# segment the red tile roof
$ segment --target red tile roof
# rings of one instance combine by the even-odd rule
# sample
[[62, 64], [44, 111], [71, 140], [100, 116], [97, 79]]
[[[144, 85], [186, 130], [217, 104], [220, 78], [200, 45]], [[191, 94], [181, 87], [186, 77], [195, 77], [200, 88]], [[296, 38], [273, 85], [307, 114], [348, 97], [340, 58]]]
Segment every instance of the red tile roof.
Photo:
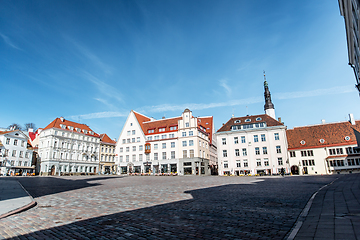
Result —
[[134, 111], [133, 112], [139, 123], [141, 127], [143, 132], [146, 133], [145, 129], [143, 125], [144, 121], [145, 122], [151, 121], [151, 119], [141, 114]]
[[[286, 132], [288, 143], [288, 149], [315, 148], [333, 146], [349, 145], [353, 144], [357, 144], [355, 135], [353, 129], [354, 128], [360, 132], [360, 121], [356, 121], [356, 125], [353, 125], [349, 122], [344, 122], [324, 124], [309, 126], [300, 127], [296, 127], [293, 129], [288, 129]], [[350, 140], [345, 140], [346, 136], [350, 137]], [[306, 142], [303, 145], [299, 142], [304, 141]], [[324, 141], [322, 144], [320, 141], [322, 138]]]
[[210, 143], [211, 145], [212, 143], [213, 127], [213, 118], [212, 116], [210, 117], [198, 117], [198, 125], [200, 125], [206, 129], [206, 132], [210, 135], [208, 135]]
[[107, 134], [100, 134], [100, 138], [101, 142], [105, 143], [116, 144], [116, 141], [112, 140], [110, 137], [109, 138]]
[[[90, 127], [85, 124], [82, 124], [70, 121], [65, 119], [61, 120], [61, 118], [56, 118], [56, 119], [52, 121], [49, 125], [46, 126], [43, 130], [54, 128], [62, 129], [60, 126], [60, 124], [66, 125], [66, 129], [64, 129], [62, 130], [72, 131], [67, 128], [69, 126], [75, 127], [74, 128], [73, 132], [75, 129], [76, 128], [83, 130], [87, 130], [88, 131], [86, 135], [82, 130], [81, 133], [88, 136], [99, 137], [99, 134], [95, 133]], [[94, 135], [92, 135], [88, 132], [90, 131], [94, 132]]]
[[[232, 118], [217, 131], [218, 132], [222, 132], [231, 131], [231, 127], [235, 125], [243, 125], [247, 124], [256, 123], [266, 122], [267, 127], [278, 126], [284, 126], [284, 124], [280, 122], [265, 114], [260, 114], [262, 115], [256, 115], [240, 117], [236, 117]], [[261, 119], [260, 121], [255, 120], [258, 118], [262, 118]], [[248, 119], [252, 120], [247, 122], [244, 121]], [[237, 123], [234, 122], [237, 121], [241, 121]]]

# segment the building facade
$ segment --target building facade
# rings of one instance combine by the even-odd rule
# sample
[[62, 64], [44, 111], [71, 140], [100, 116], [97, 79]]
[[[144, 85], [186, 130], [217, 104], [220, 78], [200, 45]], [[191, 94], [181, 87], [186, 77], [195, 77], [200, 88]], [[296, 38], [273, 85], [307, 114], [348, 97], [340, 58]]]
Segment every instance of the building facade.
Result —
[[288, 145], [288, 155], [291, 167], [292, 174], [306, 175], [309, 174], [313, 175], [320, 174], [333, 174], [359, 172], [360, 170], [360, 152], [357, 147], [357, 143], [354, 130], [360, 131], [360, 121], [355, 121], [353, 115], [349, 114], [350, 119], [346, 122], [332, 123], [324, 123], [317, 125], [298, 127], [287, 130]]
[[210, 149], [215, 147], [213, 140], [213, 117], [193, 117], [192, 112], [186, 108], [180, 117], [156, 120], [145, 116], [134, 111], [131, 111], [128, 117], [120, 135], [116, 147], [116, 159], [119, 174], [133, 173], [162, 174], [175, 174], [184, 175], [188, 174], [199, 175], [209, 175], [211, 171], [210, 161], [211, 155]]
[[20, 130], [14, 130], [8, 131], [0, 132], [0, 175], [26, 175], [34, 173], [36, 167], [32, 165], [33, 150], [28, 142], [28, 136]]
[[250, 174], [269, 175], [281, 173], [282, 168], [286, 172], [290, 172], [287, 156], [287, 149], [286, 126], [279, 121], [275, 120], [275, 112], [274, 105], [271, 100], [271, 96], [268, 85], [264, 74], [264, 93], [265, 103], [264, 108], [265, 114], [259, 115], [240, 117], [233, 117], [216, 132], [217, 137], [218, 161], [219, 175], [246, 175]]
[[346, 34], [348, 53], [348, 57], [349, 65], [353, 68], [355, 76], [356, 82], [356, 86], [360, 94], [360, 47], [359, 49], [360, 44], [359, 40], [360, 34], [360, 28], [359, 30], [360, 22], [359, 23], [360, 15], [360, 0], [338, 0], [341, 15], [344, 17], [345, 23]]
[[38, 162], [40, 169], [40, 175], [70, 175], [93, 174], [97, 174], [99, 167], [99, 158], [100, 136], [89, 128], [87, 125], [74, 122], [65, 119], [62, 117], [54, 120], [40, 132], [38, 152], [39, 156]]
[[100, 134], [100, 154], [99, 158], [100, 160], [99, 167], [101, 174], [116, 174], [117, 170], [115, 162], [115, 155], [116, 141], [115, 141], [110, 138], [105, 134]]

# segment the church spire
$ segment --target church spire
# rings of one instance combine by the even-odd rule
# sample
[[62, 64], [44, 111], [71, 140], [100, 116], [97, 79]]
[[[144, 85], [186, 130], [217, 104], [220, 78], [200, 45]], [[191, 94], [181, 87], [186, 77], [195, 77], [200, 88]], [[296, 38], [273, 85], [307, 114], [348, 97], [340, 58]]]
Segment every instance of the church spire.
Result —
[[265, 113], [266, 114], [275, 119], [275, 112], [274, 105], [271, 100], [271, 96], [266, 79], [265, 71], [263, 71], [264, 75], [264, 91], [265, 103], [264, 107]]

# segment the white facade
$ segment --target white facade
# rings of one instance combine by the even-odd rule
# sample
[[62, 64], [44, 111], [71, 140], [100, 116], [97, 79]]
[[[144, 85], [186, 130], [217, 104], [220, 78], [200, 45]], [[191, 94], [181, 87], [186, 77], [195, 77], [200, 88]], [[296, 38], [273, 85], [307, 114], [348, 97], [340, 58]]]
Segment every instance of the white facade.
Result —
[[116, 148], [116, 161], [118, 164], [118, 174], [131, 173], [147, 173], [154, 174], [169, 173], [182, 175], [185, 174], [203, 174], [207, 175], [210, 174], [209, 166], [210, 152], [210, 145], [209, 134], [206, 127], [212, 117], [196, 118], [192, 116], [192, 112], [188, 109], [183, 112], [181, 117], [157, 120], [152, 119], [135, 112], [131, 111], [119, 137]]
[[41, 131], [39, 138], [39, 149], [38, 149], [40, 165], [40, 175], [65, 175], [70, 174], [74, 175], [85, 174], [93, 174], [97, 173], [99, 166], [99, 152], [100, 140], [99, 135], [91, 131], [88, 126], [68, 121], [62, 118], [53, 121], [55, 121], [54, 127], [48, 126]]
[[0, 132], [0, 142], [3, 144], [0, 148], [1, 152], [0, 157], [0, 175], [23, 175], [28, 173], [32, 173], [34, 170], [34, 166], [32, 166], [32, 159], [33, 151], [29, 148], [27, 146], [28, 137], [22, 131], [18, 130], [13, 130], [15, 131], [10, 131]]
[[[218, 157], [219, 175], [266, 174], [270, 175], [279, 173], [283, 167], [287, 173], [290, 171], [287, 159], [287, 150], [286, 127], [282, 124], [274, 119], [270, 120], [268, 115], [259, 115], [255, 116], [250, 116], [239, 118], [232, 118], [216, 133], [218, 145]], [[276, 122], [274, 125], [267, 121], [269, 121]]]

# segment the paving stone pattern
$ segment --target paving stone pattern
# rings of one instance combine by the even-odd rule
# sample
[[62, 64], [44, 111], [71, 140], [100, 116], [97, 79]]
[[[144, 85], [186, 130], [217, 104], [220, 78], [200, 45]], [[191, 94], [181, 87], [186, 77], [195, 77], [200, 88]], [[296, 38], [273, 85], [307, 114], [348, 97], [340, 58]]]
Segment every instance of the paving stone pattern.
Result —
[[24, 212], [0, 220], [0, 239], [12, 238], [17, 239], [283, 239], [293, 226], [298, 216], [313, 193], [339, 176], [254, 177], [226, 177], [210, 176], [206, 177], [186, 176], [175, 176], [91, 177], [84, 176], [80, 177], [21, 177], [17, 178], [38, 203], [36, 207]]

